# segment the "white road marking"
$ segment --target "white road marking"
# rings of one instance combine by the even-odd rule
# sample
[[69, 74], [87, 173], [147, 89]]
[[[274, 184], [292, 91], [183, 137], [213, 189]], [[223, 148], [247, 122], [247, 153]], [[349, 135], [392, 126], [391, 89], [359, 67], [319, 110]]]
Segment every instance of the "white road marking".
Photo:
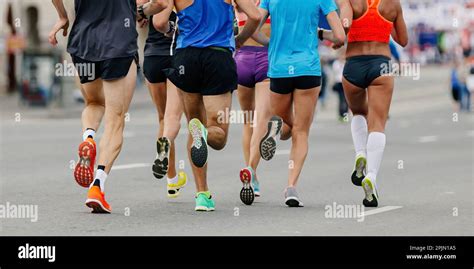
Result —
[[423, 137], [419, 137], [418, 142], [423, 143], [427, 143], [436, 142], [438, 140], [438, 136], [421, 136]]
[[133, 163], [135, 164], [131, 164], [117, 165], [113, 166], [111, 170], [119, 170], [132, 169], [136, 168], [151, 167], [152, 164], [148, 163]]
[[276, 155], [289, 155], [291, 151], [292, 150], [286, 149], [288, 150], [277, 150], [275, 154]]
[[402, 208], [402, 206], [385, 206], [383, 207], [367, 211], [364, 211], [362, 214], [364, 217], [367, 216], [381, 213], [398, 209]]
[[474, 130], [471, 130], [467, 132], [467, 135], [471, 137], [474, 137]]

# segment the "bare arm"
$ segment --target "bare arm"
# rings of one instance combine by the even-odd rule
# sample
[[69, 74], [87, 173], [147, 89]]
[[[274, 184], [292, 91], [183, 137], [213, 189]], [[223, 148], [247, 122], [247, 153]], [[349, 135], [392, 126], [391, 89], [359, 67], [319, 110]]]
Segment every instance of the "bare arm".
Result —
[[262, 16], [252, 0], [234, 0], [240, 10], [248, 16], [247, 22], [242, 30], [236, 38], [236, 42], [237, 48], [240, 48], [245, 42], [247, 40], [254, 34], [257, 29], [260, 22]]
[[261, 32], [261, 30], [263, 26], [266, 22], [269, 17], [269, 13], [267, 10], [260, 8], [259, 10], [262, 15], [262, 18], [260, 23], [258, 27], [256, 32], [252, 35], [252, 39], [264, 46], [268, 46], [270, 41], [270, 38]]
[[61, 30], [63, 30], [63, 34], [64, 38], [68, 34], [69, 22], [68, 16], [62, 0], [52, 0], [52, 2], [58, 14], [59, 18], [58, 20], [51, 31], [49, 35], [48, 40], [51, 45], [56, 46], [58, 42], [56, 38], [56, 34]]
[[392, 37], [396, 43], [397, 43], [403, 47], [405, 47], [408, 43], [408, 36], [407, 27], [404, 18], [403, 14], [403, 10], [399, 1], [398, 0], [396, 4], [397, 6], [397, 17], [394, 22], [394, 27], [392, 31]]
[[332, 30], [333, 31], [324, 31], [323, 36], [323, 38], [328, 40], [334, 43], [334, 48], [339, 48], [343, 46], [345, 42], [346, 37], [344, 29], [340, 19], [337, 13], [338, 12], [333, 11], [328, 14], [327, 17], [328, 22]]
[[352, 5], [350, 1], [351, 0], [337, 0], [337, 4], [340, 10], [340, 14], [341, 22], [345, 31], [346, 35], [348, 33], [353, 21], [353, 12]]
[[[142, 5], [143, 9], [143, 13], [148, 17], [149, 16], [154, 15], [161, 12], [162, 11], [167, 8], [168, 4], [168, 0], [150, 0], [150, 1]], [[137, 14], [137, 17], [141, 17], [140, 14]]]
[[166, 9], [162, 12], [159, 13], [153, 17], [153, 25], [157, 31], [161, 32], [162, 33], [168, 33], [170, 30], [169, 18], [173, 10], [174, 6], [174, 0], [166, 0], [168, 1], [168, 5]]

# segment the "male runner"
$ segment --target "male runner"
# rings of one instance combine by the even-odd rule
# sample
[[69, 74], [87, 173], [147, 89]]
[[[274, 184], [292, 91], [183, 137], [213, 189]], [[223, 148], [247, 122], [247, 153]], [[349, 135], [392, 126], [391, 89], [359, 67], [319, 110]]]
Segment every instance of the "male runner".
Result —
[[[270, 100], [273, 113], [278, 117], [273, 117], [268, 123], [268, 130], [260, 145], [261, 157], [269, 161], [275, 154], [276, 136], [281, 132], [283, 124], [289, 128], [283, 130], [281, 138], [292, 137], [292, 143], [289, 166], [288, 186], [285, 192], [285, 203], [290, 207], [299, 207], [304, 206], [295, 190], [308, 150], [308, 142], [309, 132], [318, 98], [321, 84], [321, 65], [318, 50], [318, 39], [327, 39], [333, 41], [337, 49], [344, 44], [345, 36], [343, 28], [336, 12], [337, 7], [333, 0], [294, 0], [290, 1], [268, 0], [262, 0], [260, 6], [263, 10], [265, 18], [271, 15], [271, 21], [272, 31], [269, 43], [269, 59], [270, 65], [268, 75], [271, 79], [270, 86], [271, 91]], [[318, 30], [320, 11], [327, 18], [333, 32]]]
[[233, 23], [234, 19], [234, 10], [231, 0], [174, 0], [178, 14], [179, 35], [176, 54], [173, 60], [174, 73], [169, 78], [180, 90], [186, 116], [189, 122], [190, 139], [188, 144], [193, 173], [195, 178], [197, 191], [195, 211], [212, 211], [216, 208], [207, 185], [207, 145], [217, 150], [223, 149], [226, 143], [229, 124], [227, 119], [219, 120], [219, 114], [231, 108], [231, 91], [237, 89], [237, 78], [236, 65], [232, 55], [236, 48], [241, 46], [257, 29], [261, 15], [251, 0], [235, 0], [236, 5], [248, 16], [247, 23], [240, 34], [234, 39]]
[[161, 179], [167, 174], [167, 193], [168, 197], [173, 198], [179, 196], [179, 191], [187, 184], [187, 174], [183, 171], [177, 173], [175, 165], [175, 140], [179, 132], [181, 125], [180, 123], [183, 112], [183, 107], [176, 88], [167, 78], [165, 70], [171, 68], [172, 57], [175, 53], [177, 33], [176, 29], [177, 19], [176, 13], [173, 11], [174, 5], [173, 0], [168, 0], [168, 6], [164, 11], [149, 18], [149, 30], [144, 53], [145, 57], [143, 66], [143, 70], [152, 99], [157, 109], [159, 122], [158, 138], [156, 143], [157, 153], [154, 163], [152, 167], [153, 174], [157, 179]]
[[[78, 71], [81, 82], [86, 105], [82, 113], [83, 141], [79, 147], [79, 160], [74, 172], [75, 179], [82, 187], [89, 187], [87, 196], [86, 205], [91, 208], [93, 213], [111, 213], [111, 208], [105, 199], [105, 181], [122, 147], [125, 114], [128, 110], [133, 94], [135, 86], [137, 67], [136, 63], [137, 51], [136, 15], [137, 9], [135, 0], [125, 0], [121, 1], [107, 0], [96, 1], [92, 0], [75, 0], [75, 7], [76, 17], [68, 41], [68, 50], [75, 64], [82, 67]], [[52, 0], [60, 18], [53, 28], [49, 36], [49, 42], [53, 45], [57, 44], [56, 34], [63, 29], [63, 36], [67, 35], [69, 24], [68, 16], [62, 0]], [[97, 170], [94, 177], [94, 169], [96, 154], [95, 133], [99, 126], [105, 116], [104, 134], [100, 142], [100, 153]], [[157, 13], [167, 7], [165, 0], [156, 0], [147, 4], [146, 8], [142, 8], [142, 12]], [[86, 71], [94, 71], [92, 76]]]

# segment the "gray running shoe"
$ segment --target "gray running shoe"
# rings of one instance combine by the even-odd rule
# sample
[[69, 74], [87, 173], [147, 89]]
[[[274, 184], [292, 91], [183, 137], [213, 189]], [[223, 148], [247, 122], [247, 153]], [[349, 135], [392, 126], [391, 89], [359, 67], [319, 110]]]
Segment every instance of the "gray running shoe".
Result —
[[297, 192], [295, 187], [288, 187], [285, 192], [285, 204], [290, 207], [302, 207], [304, 206], [302, 202], [300, 200]]

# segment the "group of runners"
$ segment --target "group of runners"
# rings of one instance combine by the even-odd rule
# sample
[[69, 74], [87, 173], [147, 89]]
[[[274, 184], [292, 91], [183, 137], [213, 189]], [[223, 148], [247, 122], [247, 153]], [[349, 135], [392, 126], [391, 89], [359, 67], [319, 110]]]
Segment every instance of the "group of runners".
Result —
[[[82, 115], [83, 141], [79, 147], [79, 160], [73, 174], [79, 185], [88, 188], [86, 204], [95, 213], [111, 213], [111, 207], [105, 200], [105, 182], [122, 147], [125, 116], [129, 108], [135, 87], [138, 67], [137, 24], [150, 27], [144, 53], [143, 71], [149, 91], [158, 113], [159, 125], [156, 146], [157, 154], [152, 166], [153, 175], [159, 179], [166, 177], [168, 197], [177, 197], [188, 180], [187, 173], [176, 169], [175, 140], [180, 130], [182, 114], [186, 116], [189, 132], [188, 153], [196, 186], [196, 211], [213, 211], [216, 207], [207, 183], [207, 167], [209, 148], [220, 150], [225, 147], [228, 138], [229, 120], [221, 120], [220, 113], [231, 109], [232, 95], [235, 89], [242, 110], [252, 112], [253, 118], [246, 118], [243, 129], [242, 144], [245, 164], [239, 173], [243, 186], [239, 196], [244, 204], [251, 205], [256, 197], [261, 195], [257, 169], [260, 159], [271, 160], [275, 154], [278, 141], [291, 139], [290, 159], [292, 164], [288, 171], [288, 186], [285, 192], [285, 203], [290, 207], [303, 207], [296, 188], [308, 151], [308, 140], [321, 85], [321, 68], [318, 50], [318, 40], [329, 40], [336, 50], [348, 44], [342, 82], [346, 98], [353, 115], [351, 128], [355, 151], [354, 171], [349, 176], [354, 184], [362, 187], [365, 193], [363, 204], [369, 207], [378, 206], [377, 177], [385, 146], [385, 127], [394, 86], [393, 76], [383, 76], [383, 64], [390, 64], [389, 37], [402, 46], [407, 44], [407, 32], [399, 0], [268, 0], [75, 0], [75, 19], [69, 34], [67, 50], [75, 64], [94, 65], [95, 76], [79, 74], [85, 105]], [[52, 0], [60, 17], [49, 36], [50, 44], [57, 45], [56, 34], [62, 30], [64, 36], [68, 36], [69, 22], [68, 15], [61, 0]], [[318, 27], [321, 15], [326, 17], [331, 29], [323, 30]], [[104, 119], [104, 132], [97, 147], [96, 132]], [[238, 33], [235, 33], [234, 20], [238, 22]]]

